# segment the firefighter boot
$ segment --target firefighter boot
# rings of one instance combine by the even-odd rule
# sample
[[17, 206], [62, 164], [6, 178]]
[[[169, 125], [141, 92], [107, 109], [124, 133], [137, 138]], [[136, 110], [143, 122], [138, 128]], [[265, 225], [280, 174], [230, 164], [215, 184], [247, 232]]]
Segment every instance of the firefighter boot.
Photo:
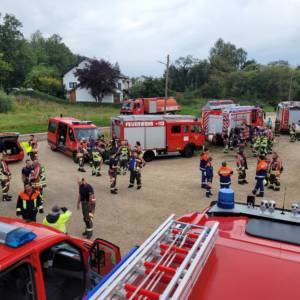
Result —
[[257, 190], [255, 188], [253, 191], [252, 189], [252, 194], [256, 196]]
[[128, 188], [130, 188], [135, 187], [133, 186], [135, 185], [130, 183], [128, 186]]
[[264, 197], [264, 192], [261, 191], [257, 196], [258, 197]]
[[142, 188], [141, 184], [140, 186], [139, 184], [137, 187], [138, 190]]

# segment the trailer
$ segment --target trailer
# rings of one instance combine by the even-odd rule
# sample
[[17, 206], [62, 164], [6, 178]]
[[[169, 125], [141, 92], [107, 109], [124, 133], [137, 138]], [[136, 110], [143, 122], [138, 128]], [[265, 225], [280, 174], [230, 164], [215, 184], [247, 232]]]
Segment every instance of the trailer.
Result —
[[276, 114], [276, 120], [275, 124], [277, 125], [276, 131], [284, 132], [288, 132], [290, 127], [293, 123], [296, 124], [300, 121], [300, 101], [287, 101], [285, 102], [280, 102], [277, 107]]
[[123, 114], [135, 115], [148, 114], [158, 114], [169, 113], [174, 114], [179, 111], [181, 107], [177, 103], [176, 99], [173, 97], [163, 98], [165, 97], [158, 97], [154, 98], [143, 98], [129, 99], [124, 101], [120, 113]]
[[202, 132], [202, 121], [190, 115], [185, 116], [181, 115], [145, 115], [137, 116], [122, 115], [112, 118], [111, 125], [111, 135], [121, 140], [127, 140], [129, 144], [134, 145], [138, 141], [140, 142], [144, 153], [144, 159], [147, 161], [151, 161], [156, 155], [172, 153], [173, 152], [180, 152], [185, 157], [189, 157], [193, 156], [195, 150], [201, 148], [205, 142], [205, 138]]
[[214, 143], [218, 143], [223, 141], [223, 135], [229, 135], [232, 129], [240, 127], [245, 124], [252, 127], [261, 126], [263, 125], [264, 114], [262, 109], [260, 107], [252, 106], [241, 106], [233, 104], [226, 104], [226, 107], [220, 105], [214, 106], [208, 106], [204, 107], [202, 114], [204, 132], [208, 140]]

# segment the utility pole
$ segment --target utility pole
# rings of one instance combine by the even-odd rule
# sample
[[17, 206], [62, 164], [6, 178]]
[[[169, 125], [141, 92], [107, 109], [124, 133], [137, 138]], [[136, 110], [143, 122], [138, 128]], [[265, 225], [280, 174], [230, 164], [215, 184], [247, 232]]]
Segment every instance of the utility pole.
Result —
[[292, 70], [292, 74], [291, 75], [289, 89], [288, 100], [290, 103], [291, 99], [291, 95], [292, 85], [294, 73], [294, 70]]
[[158, 62], [166, 66], [166, 70], [165, 87], [165, 94], [164, 109], [164, 113], [165, 115], [167, 110], [166, 110], [168, 94], [168, 90], [169, 74], [169, 69], [170, 57], [168, 53], [167, 57], [167, 61], [166, 63], [159, 61]]

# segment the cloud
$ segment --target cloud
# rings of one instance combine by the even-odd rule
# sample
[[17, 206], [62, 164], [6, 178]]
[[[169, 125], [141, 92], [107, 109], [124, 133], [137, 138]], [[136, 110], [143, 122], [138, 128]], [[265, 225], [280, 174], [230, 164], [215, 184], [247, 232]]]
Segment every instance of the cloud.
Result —
[[173, 61], [180, 56], [191, 54], [199, 58], [207, 58], [210, 48], [219, 37], [247, 50], [249, 58], [258, 60], [263, 63], [280, 59], [288, 60], [293, 64], [298, 64], [298, 54], [300, 50], [300, 1], [294, 0], [281, 1], [277, 0], [169, 0], [145, 0], [141, 1], [133, 0], [113, 0], [109, 2], [101, 0], [46, 1], [30, 0], [25, 1], [17, 0], [1, 0], [1, 13], [13, 13], [22, 21], [26, 37], [38, 29], [48, 36], [54, 33], [59, 33], [73, 52], [88, 56], [108, 59], [113, 62], [118, 61], [123, 72], [134, 77], [142, 74], [157, 76], [163, 74], [164, 66], [156, 62], [164, 59], [168, 53]]

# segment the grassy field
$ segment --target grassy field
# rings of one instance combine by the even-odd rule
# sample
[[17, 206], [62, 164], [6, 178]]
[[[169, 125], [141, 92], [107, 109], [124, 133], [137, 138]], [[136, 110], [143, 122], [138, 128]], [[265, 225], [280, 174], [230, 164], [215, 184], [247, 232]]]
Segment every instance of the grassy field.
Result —
[[97, 106], [64, 104], [48, 101], [43, 101], [26, 97], [18, 97], [14, 102], [13, 111], [6, 114], [0, 113], [0, 131], [16, 131], [22, 133], [39, 132], [43, 132], [47, 131], [47, 126], [48, 118], [52, 116], [58, 116], [62, 114], [66, 116], [72, 116], [84, 120], [90, 120], [99, 126], [108, 126], [110, 122], [110, 118], [119, 113], [119, 108], [108, 105]]
[[[52, 116], [58, 116], [62, 114], [66, 116], [71, 116], [83, 120], [89, 120], [100, 126], [109, 126], [111, 117], [116, 115], [119, 113], [120, 107], [108, 104], [95, 105], [91, 104], [71, 104], [65, 103], [60, 99], [53, 99], [56, 97], [49, 98], [46, 94], [45, 98], [40, 92], [42, 100], [35, 95], [25, 96], [19, 95], [13, 98], [13, 110], [6, 114], [0, 112], [0, 131], [14, 131], [22, 133], [26, 133], [43, 132], [47, 131], [47, 126], [48, 118]], [[182, 109], [180, 114], [199, 116], [204, 101], [196, 101], [189, 105], [181, 103]], [[274, 111], [273, 107], [264, 107], [265, 111]]]

